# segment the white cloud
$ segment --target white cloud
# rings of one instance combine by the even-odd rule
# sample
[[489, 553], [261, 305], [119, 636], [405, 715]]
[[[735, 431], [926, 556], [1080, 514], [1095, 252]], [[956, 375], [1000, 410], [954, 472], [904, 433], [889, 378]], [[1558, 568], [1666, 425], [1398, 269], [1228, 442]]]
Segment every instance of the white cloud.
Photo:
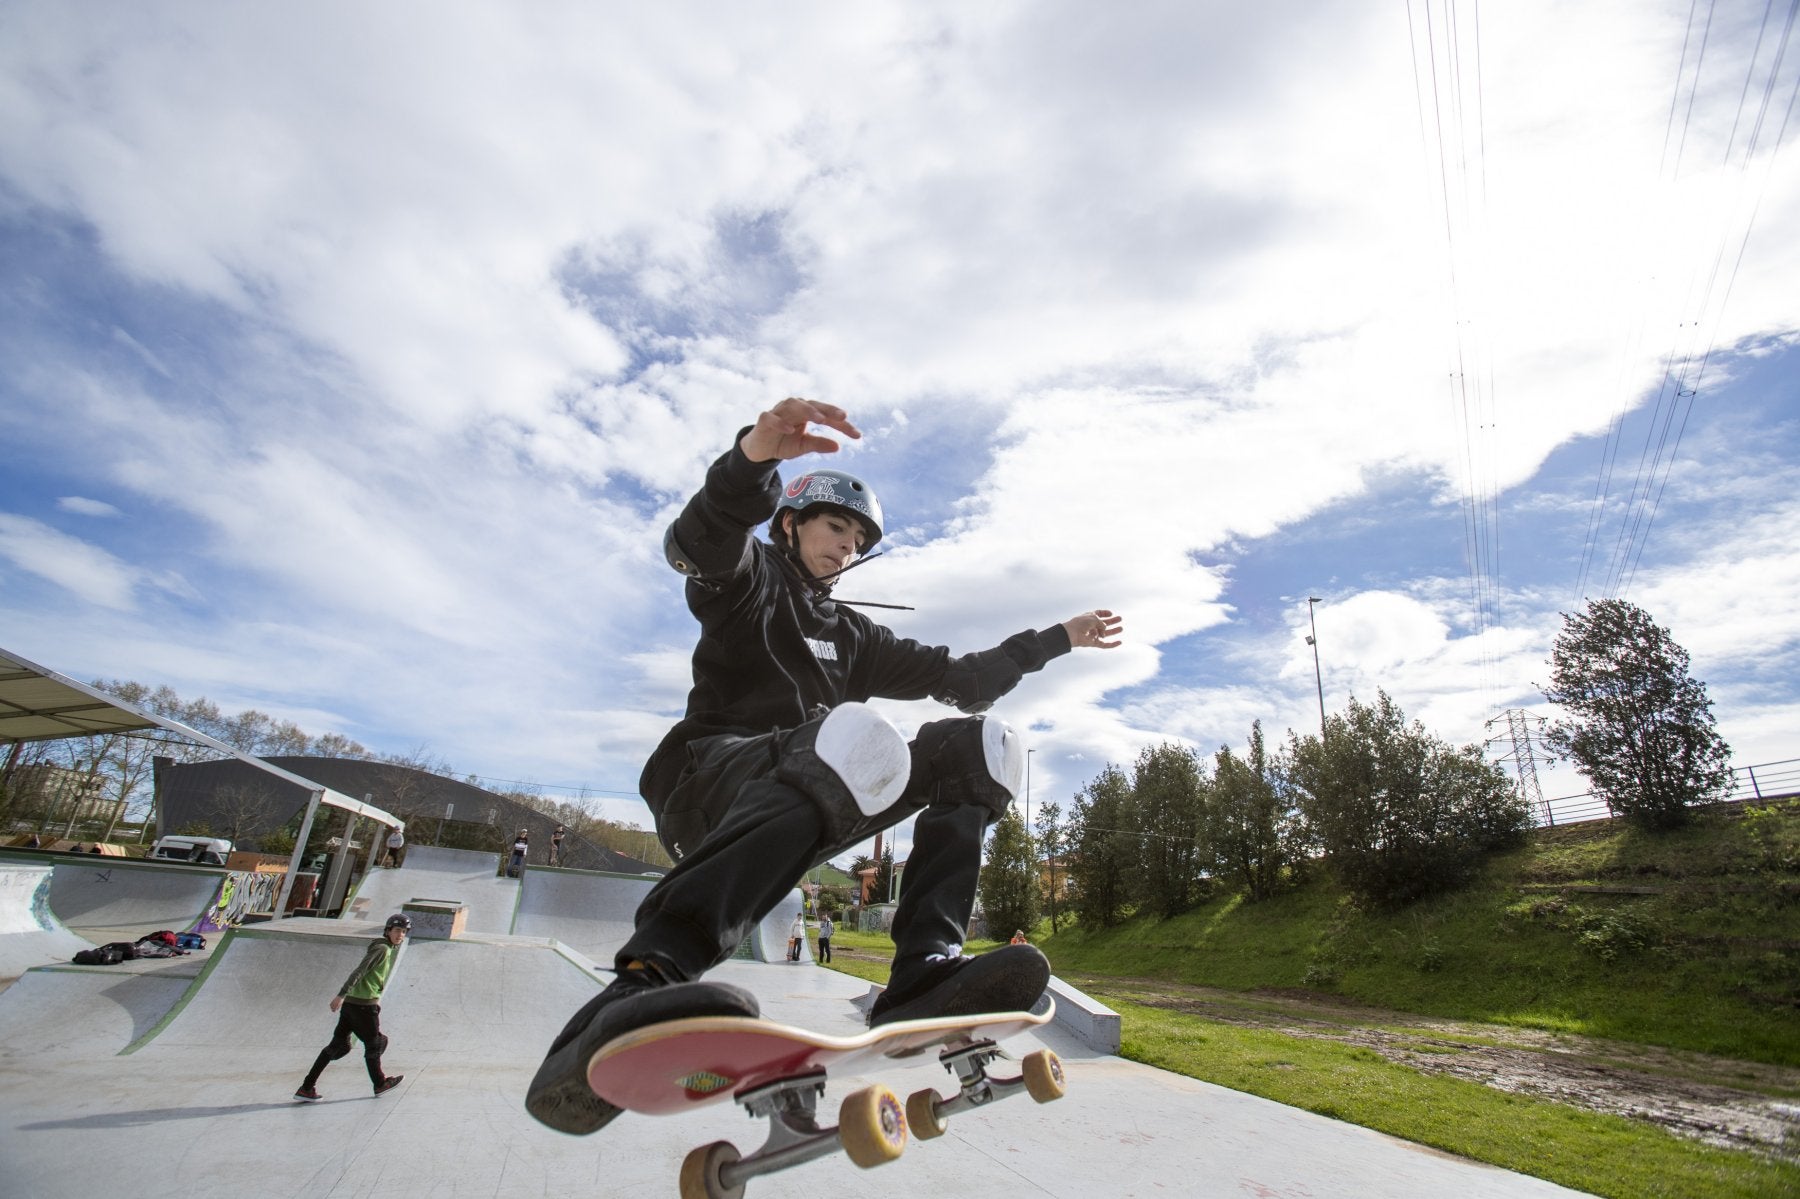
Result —
[[121, 516], [120, 510], [109, 503], [78, 496], [65, 496], [57, 498], [56, 505], [59, 510], [85, 516], [107, 518]]
[[[1349, 4], [1168, 6], [1102, 15], [1077, 5], [598, 9], [588, 6], [187, 11], [16, 7], [0, 19], [0, 223], [37, 256], [13, 277], [2, 427], [40, 470], [0, 486], [8, 625], [90, 668], [322, 715], [377, 749], [429, 744], [467, 770], [625, 788], [685, 694], [692, 627], [660, 552], [660, 530], [737, 428], [782, 394], [842, 402], [869, 434], [840, 458], [890, 499], [891, 553], [844, 582], [844, 595], [918, 607], [885, 617], [900, 633], [966, 651], [1098, 605], [1126, 615], [1128, 647], [1059, 661], [1007, 699], [1007, 715], [1038, 727], [1040, 785], [1063, 793], [1161, 737], [1240, 745], [1257, 718], [1272, 738], [1317, 721], [1315, 682], [1290, 593], [1315, 587], [1328, 705], [1382, 687], [1442, 736], [1469, 741], [1506, 704], [1528, 704], [1576, 571], [1556, 537], [1584, 519], [1594, 479], [1541, 474], [1553, 456], [1644, 402], [1667, 363], [1707, 364], [1694, 417], [1634, 589], [1759, 728], [1792, 697], [1768, 678], [1796, 652], [1780, 602], [1793, 580], [1781, 431], [1727, 427], [1758, 363], [1727, 348], [1800, 326], [1800, 167], [1748, 144], [1736, 100], [1754, 31], [1721, 16], [1678, 165], [1662, 152], [1687, 7], [1613, 2], [1483, 10], [1480, 80], [1430, 77], [1402, 10]], [[1467, 485], [1499, 493], [1507, 523], [1491, 611], [1475, 611], [1462, 539], [1401, 541], [1363, 504], [1396, 477], [1419, 509], [1453, 513]], [[1258, 582], [1273, 545], [1324, 515], [1356, 542], [1306, 578]], [[104, 631], [47, 617], [36, 578], [105, 609]], [[109, 518], [104, 549], [32, 520], [57, 495], [61, 512]]]

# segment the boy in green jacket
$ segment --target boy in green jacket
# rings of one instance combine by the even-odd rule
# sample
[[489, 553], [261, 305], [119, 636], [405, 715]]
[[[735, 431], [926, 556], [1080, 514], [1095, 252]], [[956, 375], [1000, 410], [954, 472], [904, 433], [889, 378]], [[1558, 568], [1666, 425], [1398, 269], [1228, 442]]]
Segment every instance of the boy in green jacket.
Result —
[[382, 938], [371, 942], [364, 956], [329, 1005], [339, 1017], [332, 1039], [319, 1054], [294, 1097], [309, 1102], [321, 1098], [315, 1086], [326, 1065], [349, 1054], [352, 1033], [363, 1043], [366, 1067], [376, 1096], [398, 1087], [404, 1075], [385, 1076], [380, 1059], [389, 1041], [379, 1029], [379, 1000], [405, 938], [410, 932], [411, 920], [401, 913], [387, 919]]

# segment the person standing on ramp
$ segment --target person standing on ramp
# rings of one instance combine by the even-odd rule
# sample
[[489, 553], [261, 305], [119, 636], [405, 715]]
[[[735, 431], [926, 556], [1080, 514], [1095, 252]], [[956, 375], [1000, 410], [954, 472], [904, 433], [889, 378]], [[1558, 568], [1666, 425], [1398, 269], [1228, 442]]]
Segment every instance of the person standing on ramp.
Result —
[[[838, 443], [810, 425], [861, 438], [842, 408], [791, 397], [760, 414], [719, 460], [665, 535], [665, 557], [686, 579], [686, 602], [700, 625], [686, 712], [650, 757], [639, 783], [674, 867], [647, 893], [635, 915], [635, 931], [615, 956], [615, 980], [574, 1014], [552, 1043], [526, 1094], [527, 1111], [550, 1128], [577, 1135], [596, 1132], [620, 1113], [586, 1084], [586, 1064], [601, 1045], [636, 1028], [688, 1016], [759, 1016], [756, 998], [740, 987], [698, 981], [789, 895], [807, 870], [916, 814], [907, 878], [891, 928], [896, 948], [888, 986], [871, 1010], [870, 1023], [1030, 1009], [1050, 978], [1047, 960], [1032, 946], [1005, 946], [974, 958], [961, 953], [976, 891], [985, 831], [1011, 804], [1023, 781], [1025, 751], [1018, 731], [983, 713], [1023, 678], [1074, 647], [1117, 647], [1121, 620], [1108, 610], [1088, 611], [1048, 628], [1021, 631], [994, 648], [962, 655], [902, 638], [831, 596], [835, 580], [879, 543], [884, 531], [882, 507], [866, 482], [842, 471], [813, 468], [782, 481], [780, 462], [837, 451]], [[928, 698], [954, 706], [968, 716], [927, 722], [910, 741], [865, 701]], [[753, 534], [767, 521], [768, 543]]]
[[388, 917], [382, 937], [372, 941], [360, 962], [330, 1002], [330, 1008], [339, 1018], [330, 1043], [320, 1052], [294, 1097], [309, 1102], [322, 1098], [315, 1087], [327, 1064], [350, 1053], [350, 1038], [354, 1034], [363, 1045], [366, 1069], [376, 1096], [398, 1087], [404, 1075], [385, 1076], [380, 1060], [389, 1040], [379, 1029], [379, 1001], [401, 947], [411, 929], [411, 919], [402, 913]]

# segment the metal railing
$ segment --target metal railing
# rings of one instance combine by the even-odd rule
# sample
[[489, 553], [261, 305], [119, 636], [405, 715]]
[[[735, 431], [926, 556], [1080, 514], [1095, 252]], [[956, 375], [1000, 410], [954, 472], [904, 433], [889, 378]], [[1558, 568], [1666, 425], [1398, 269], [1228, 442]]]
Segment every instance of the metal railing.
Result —
[[[1731, 787], [1719, 802], [1757, 802], [1800, 795], [1800, 757], [1734, 768]], [[1591, 792], [1547, 800], [1544, 810], [1533, 815], [1539, 825], [1557, 825], [1611, 818], [1614, 814], [1605, 801]]]

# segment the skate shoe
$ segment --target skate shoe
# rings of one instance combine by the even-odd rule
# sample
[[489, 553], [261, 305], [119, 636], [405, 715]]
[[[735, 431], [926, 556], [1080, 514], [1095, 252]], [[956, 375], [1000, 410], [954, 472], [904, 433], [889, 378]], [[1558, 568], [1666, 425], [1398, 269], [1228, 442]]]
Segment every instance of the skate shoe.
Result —
[[316, 1102], [322, 1098], [321, 1094], [312, 1086], [302, 1086], [294, 1092], [294, 1098], [308, 1102]]
[[1042, 953], [1031, 945], [1006, 945], [976, 957], [939, 958], [896, 971], [895, 978], [872, 1005], [869, 1020], [871, 1027], [907, 1020], [1031, 1010], [1043, 994], [1050, 978], [1049, 963]]
[[374, 1095], [381, 1095], [399, 1086], [403, 1079], [403, 1074], [385, 1077], [374, 1089]]
[[665, 982], [653, 965], [636, 963], [618, 974], [616, 980], [576, 1012], [553, 1042], [528, 1089], [526, 1104], [529, 1114], [546, 1126], [575, 1136], [598, 1132], [622, 1110], [593, 1093], [587, 1082], [587, 1066], [594, 1053], [608, 1041], [637, 1028], [676, 1019], [701, 1016], [760, 1016], [758, 1001], [749, 992], [729, 984]]

